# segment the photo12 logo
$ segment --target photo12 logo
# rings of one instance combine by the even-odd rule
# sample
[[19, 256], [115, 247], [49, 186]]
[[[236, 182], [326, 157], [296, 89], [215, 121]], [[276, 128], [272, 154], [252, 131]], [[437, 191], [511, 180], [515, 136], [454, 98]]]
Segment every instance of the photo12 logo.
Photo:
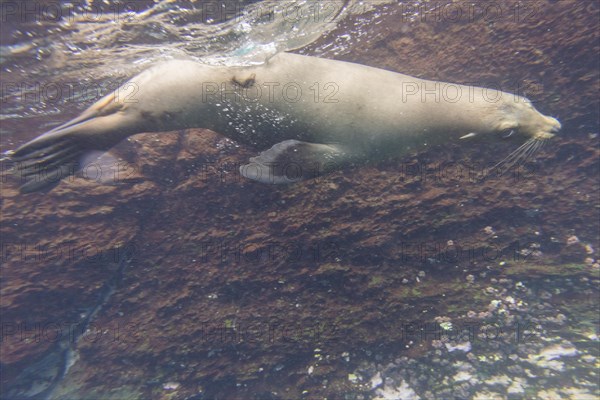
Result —
[[473, 322], [452, 323], [448, 322], [436, 323], [408, 323], [401, 326], [401, 336], [403, 340], [415, 342], [419, 343], [431, 341], [435, 342], [434, 347], [443, 343], [456, 342], [469, 342], [470, 347], [470, 344], [478, 341], [487, 343], [495, 341], [510, 341], [519, 344], [538, 340], [539, 334], [543, 331], [542, 326], [526, 321], [513, 324]]
[[0, 262], [3, 267], [5, 263], [14, 262], [21, 264], [26, 263], [61, 263], [84, 262], [91, 265], [97, 264], [107, 268], [115, 268], [114, 265], [118, 265], [125, 260], [131, 260], [138, 254], [139, 250], [136, 244], [132, 242], [116, 246], [104, 247], [92, 242], [78, 243], [75, 241], [71, 241], [53, 244], [45, 244], [22, 241], [23, 242], [2, 240], [0, 246], [2, 252]]
[[222, 322], [205, 322], [200, 325], [199, 337], [202, 342], [211, 346], [220, 346], [228, 344], [238, 344], [242, 343], [263, 345], [268, 344], [281, 343], [307, 345], [320, 344], [332, 340], [339, 340], [337, 325], [316, 320], [312, 324], [271, 321], [260, 321], [245, 323], [239, 323], [234, 320], [226, 320]]
[[202, 102], [210, 104], [226, 103], [230, 104], [239, 102], [271, 104], [282, 101], [289, 103], [297, 103], [301, 101], [308, 101], [316, 103], [337, 103], [340, 101], [337, 96], [340, 90], [339, 85], [334, 82], [314, 82], [307, 89], [303, 83], [293, 81], [287, 82], [264, 82], [257, 84], [254, 77], [249, 77], [243, 81], [233, 80], [230, 82], [202, 82]]
[[83, 22], [90, 22], [130, 20], [137, 17], [138, 13], [142, 10], [140, 2], [132, 1], [108, 1], [104, 2], [86, 1], [20, 1], [7, 1], [3, 0], [0, 4], [0, 21], [3, 23], [55, 23], [65, 22], [72, 23], [76, 21]]
[[108, 342], [134, 343], [139, 340], [141, 331], [138, 326], [131, 324], [125, 324], [115, 323], [107, 325], [101, 325], [91, 322], [56, 321], [36, 322], [12, 322], [2, 321], [0, 324], [0, 343], [15, 342], [23, 342], [31, 344], [46, 343], [61, 343], [65, 342], [72, 343], [83, 340], [89, 343]]
[[308, 261], [313, 262], [326, 262], [333, 261], [342, 254], [338, 244], [334, 242], [321, 242], [305, 243], [277, 241], [243, 242], [237, 242], [218, 239], [201, 242], [199, 246], [194, 245], [196, 250], [190, 249], [194, 257], [192, 261], [206, 263], [215, 261], [222, 264], [231, 265], [258, 265], [267, 263], [292, 262]]
[[526, 97], [531, 94], [540, 95], [543, 91], [543, 85], [539, 83], [531, 81], [522, 81], [513, 82], [503, 85], [491, 82], [486, 83], [486, 87], [482, 87], [474, 83], [470, 83], [463, 85], [451, 83], [433, 81], [415, 80], [402, 82], [401, 91], [401, 102], [405, 103], [417, 101], [424, 103], [455, 103], [462, 102], [475, 103], [480, 101], [493, 104], [506, 100], [518, 103], [523, 101], [522, 97]]
[[479, 20], [484, 20], [487, 24], [501, 21], [517, 23], [534, 22], [543, 8], [543, 4], [534, 0], [512, 2], [496, 1], [490, 1], [442, 0], [430, 1], [432, 2], [412, 1], [404, 1], [399, 4], [403, 22], [438, 23], [450, 23], [459, 24], [472, 23]]

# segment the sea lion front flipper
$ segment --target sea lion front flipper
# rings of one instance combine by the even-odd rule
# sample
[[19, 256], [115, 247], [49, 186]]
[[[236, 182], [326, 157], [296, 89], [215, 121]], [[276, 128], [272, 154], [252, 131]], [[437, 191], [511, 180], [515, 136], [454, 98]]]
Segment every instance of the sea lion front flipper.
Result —
[[321, 175], [341, 168], [352, 160], [352, 153], [342, 145], [310, 143], [296, 140], [286, 140], [274, 145], [269, 149], [250, 159], [250, 163], [240, 167], [240, 171], [243, 177], [264, 183], [277, 184], [289, 184], [305, 179], [315, 178]]

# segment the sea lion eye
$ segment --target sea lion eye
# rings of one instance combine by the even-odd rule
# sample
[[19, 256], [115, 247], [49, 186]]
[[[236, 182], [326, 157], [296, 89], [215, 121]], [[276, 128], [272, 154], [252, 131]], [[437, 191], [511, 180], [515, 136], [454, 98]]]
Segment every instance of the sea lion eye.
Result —
[[502, 131], [501, 130], [501, 135], [503, 139], [507, 139], [514, 135], [515, 133], [515, 129], [506, 129]]

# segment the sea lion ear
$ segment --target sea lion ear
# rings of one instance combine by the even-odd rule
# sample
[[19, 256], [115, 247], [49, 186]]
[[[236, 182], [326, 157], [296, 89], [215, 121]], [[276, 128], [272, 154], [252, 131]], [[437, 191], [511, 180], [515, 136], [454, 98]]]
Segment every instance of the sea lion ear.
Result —
[[250, 163], [240, 167], [241, 176], [264, 183], [277, 184], [289, 184], [305, 179], [314, 178], [342, 167], [352, 161], [353, 155], [349, 150], [340, 145], [311, 143], [294, 140], [287, 140], [274, 145], [269, 149], [250, 159]]

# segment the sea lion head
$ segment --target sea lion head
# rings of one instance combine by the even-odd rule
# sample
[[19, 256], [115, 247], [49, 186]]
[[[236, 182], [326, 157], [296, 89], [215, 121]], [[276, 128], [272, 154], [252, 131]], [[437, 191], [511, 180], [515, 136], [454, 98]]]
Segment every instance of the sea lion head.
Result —
[[507, 138], [520, 137], [526, 139], [524, 143], [493, 167], [499, 170], [505, 169], [509, 169], [516, 165], [524, 163], [534, 155], [543, 145], [547, 140], [553, 137], [561, 128], [561, 124], [557, 119], [544, 115], [534, 108], [530, 100], [524, 97], [510, 95], [504, 97], [503, 102], [496, 107], [496, 113], [491, 113], [495, 119], [492, 123], [495, 131], [500, 133], [503, 138]]
[[531, 139], [543, 140], [552, 138], [561, 128], [561, 124], [557, 119], [544, 115], [534, 108], [530, 100], [521, 96], [514, 96], [510, 95], [505, 98], [500, 106], [500, 115], [496, 123], [495, 131], [503, 133], [505, 137], [516, 136], [520, 136]]

